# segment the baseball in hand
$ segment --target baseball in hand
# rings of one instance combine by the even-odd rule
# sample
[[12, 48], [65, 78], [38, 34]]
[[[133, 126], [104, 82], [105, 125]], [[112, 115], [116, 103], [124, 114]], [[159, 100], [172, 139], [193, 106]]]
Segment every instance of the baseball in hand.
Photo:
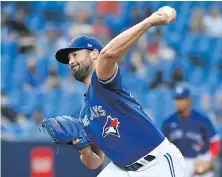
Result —
[[170, 18], [173, 14], [173, 9], [172, 8], [168, 6], [163, 6], [165, 7], [162, 7], [163, 12], [166, 13]]
[[165, 6], [159, 9], [159, 10], [166, 14], [168, 17], [169, 18], [170, 18], [171, 23], [174, 19], [175, 21], [176, 15], [176, 11], [172, 8], [168, 6]]

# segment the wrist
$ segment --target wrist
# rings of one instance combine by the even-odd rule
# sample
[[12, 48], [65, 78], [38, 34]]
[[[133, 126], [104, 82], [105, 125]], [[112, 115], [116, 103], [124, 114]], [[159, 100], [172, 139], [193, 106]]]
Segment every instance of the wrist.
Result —
[[88, 146], [83, 149], [78, 151], [80, 152], [82, 156], [88, 156], [93, 153], [92, 152], [92, 151], [90, 146]]
[[153, 26], [153, 23], [151, 18], [149, 17], [145, 19], [144, 18], [143, 22], [145, 26], [147, 29]]

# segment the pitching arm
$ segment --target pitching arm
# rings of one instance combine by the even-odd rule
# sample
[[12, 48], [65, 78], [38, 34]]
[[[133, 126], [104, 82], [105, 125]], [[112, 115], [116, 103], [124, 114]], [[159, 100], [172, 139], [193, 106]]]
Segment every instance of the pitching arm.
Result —
[[123, 32], [109, 42], [99, 54], [98, 63], [96, 67], [96, 71], [97, 75], [100, 80], [107, 80], [111, 78], [115, 73], [116, 69], [116, 62], [118, 62], [123, 55], [126, 54], [133, 45], [149, 28], [153, 26], [169, 24], [170, 23], [175, 19], [176, 15], [176, 10], [172, 9], [173, 13], [172, 16], [168, 16], [164, 11], [160, 9], [149, 17], [134, 26]]
[[81, 161], [89, 168], [91, 169], [95, 169], [97, 168], [103, 163], [104, 159], [105, 156], [103, 152], [96, 144], [92, 143], [91, 142], [90, 146], [87, 147], [82, 150], [80, 150], [81, 155], [80, 156]]

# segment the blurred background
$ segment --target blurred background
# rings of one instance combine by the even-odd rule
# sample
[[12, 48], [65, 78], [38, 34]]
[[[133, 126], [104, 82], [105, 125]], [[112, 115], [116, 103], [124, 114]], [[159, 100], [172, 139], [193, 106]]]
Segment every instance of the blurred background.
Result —
[[175, 22], [167, 26], [150, 29], [133, 47], [119, 64], [122, 71], [125, 83], [134, 96], [142, 105], [157, 126], [161, 127], [163, 120], [176, 110], [171, 91], [176, 84], [186, 82], [191, 86], [193, 99], [193, 107], [209, 116], [215, 125], [222, 138], [222, 21], [222, 2], [100, 2], [36, 2], [1, 2], [1, 117], [2, 177], [57, 177], [62, 176], [71, 177], [96, 176], [100, 169], [91, 172], [79, 162], [79, 154], [72, 150], [62, 148], [56, 156], [56, 146], [51, 145], [51, 141], [46, 134], [39, 132], [38, 127], [44, 118], [70, 113], [78, 115], [83, 102], [83, 94], [86, 90], [82, 84], [74, 80], [68, 67], [55, 61], [55, 52], [59, 49], [68, 45], [69, 41], [76, 36], [84, 34], [97, 37], [105, 45], [115, 36], [149, 16], [161, 6], [167, 5], [177, 9], [177, 18]]

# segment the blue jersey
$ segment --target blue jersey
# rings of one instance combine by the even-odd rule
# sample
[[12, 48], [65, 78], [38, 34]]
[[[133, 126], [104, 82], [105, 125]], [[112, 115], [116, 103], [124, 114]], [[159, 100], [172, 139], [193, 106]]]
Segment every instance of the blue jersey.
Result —
[[106, 81], [100, 81], [97, 76], [95, 70], [91, 79], [91, 83], [85, 96], [85, 104], [81, 111], [80, 116], [83, 121], [84, 126], [87, 133], [90, 137], [116, 165], [122, 167], [131, 164], [147, 154], [157, 147], [164, 140], [164, 136], [153, 124], [151, 120], [143, 110], [140, 105], [131, 95], [124, 84], [119, 69], [117, 69], [113, 77]]
[[202, 115], [196, 111], [192, 109], [190, 116], [187, 118], [180, 118], [178, 114], [179, 113], [176, 113], [171, 116], [164, 122], [163, 127], [163, 132], [168, 139], [179, 148], [181, 152], [185, 157], [194, 158], [201, 154], [203, 154], [209, 151], [209, 147], [210, 143], [216, 137], [216, 132], [212, 124], [208, 118]]

